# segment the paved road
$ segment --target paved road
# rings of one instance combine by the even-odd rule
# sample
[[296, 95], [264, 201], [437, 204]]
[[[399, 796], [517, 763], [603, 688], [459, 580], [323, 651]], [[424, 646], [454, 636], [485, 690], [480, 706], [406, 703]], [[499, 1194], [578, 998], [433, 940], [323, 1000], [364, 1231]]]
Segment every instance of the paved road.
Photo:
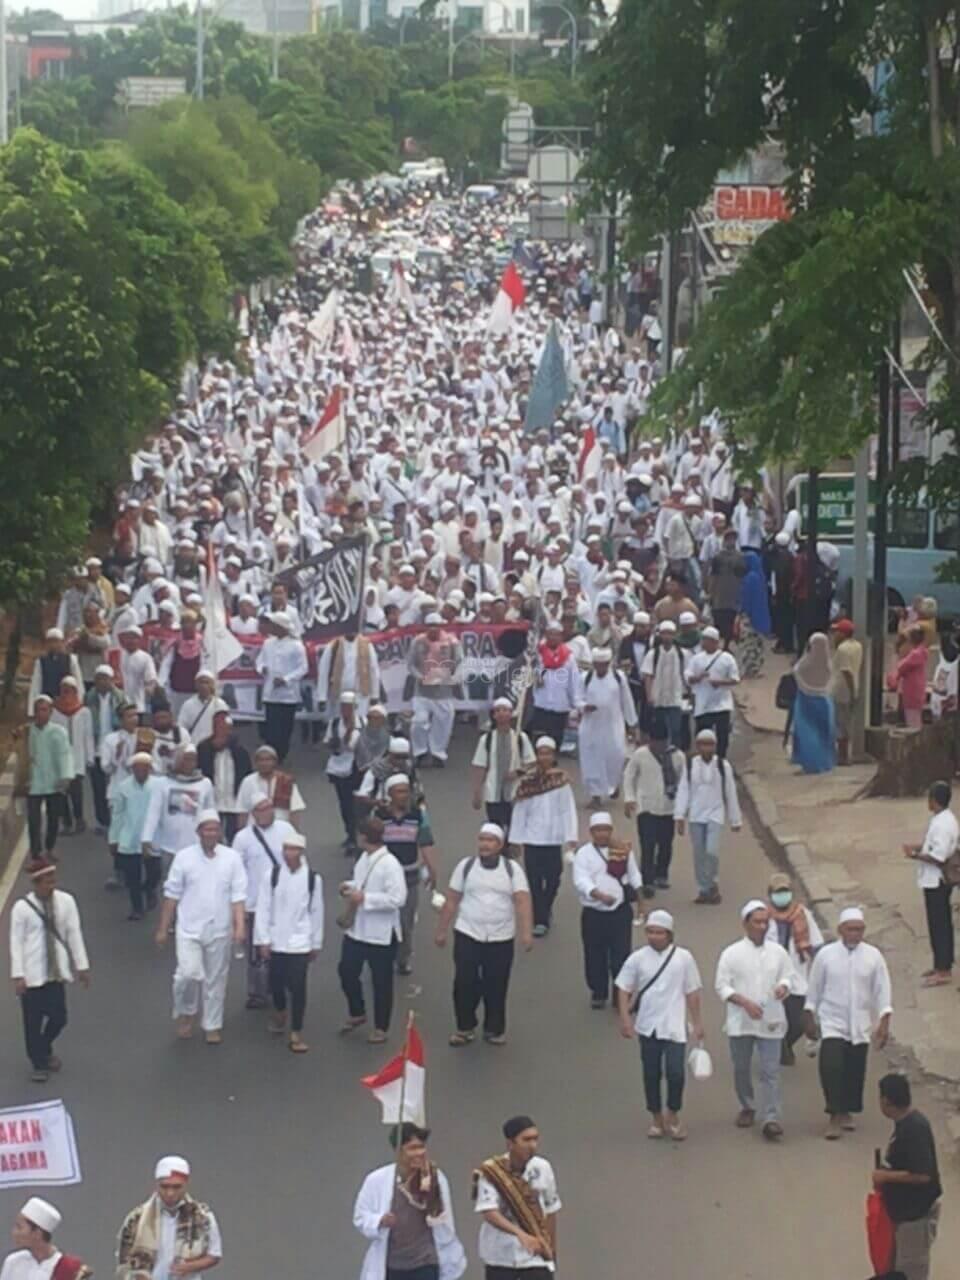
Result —
[[[0, 1002], [2, 1105], [62, 1094], [76, 1121], [85, 1182], [53, 1194], [67, 1216], [63, 1242], [90, 1260], [100, 1277], [110, 1276], [113, 1235], [124, 1212], [148, 1192], [157, 1155], [182, 1151], [195, 1165], [194, 1191], [214, 1205], [223, 1226], [228, 1259], [219, 1274], [239, 1280], [279, 1276], [353, 1280], [363, 1247], [350, 1222], [353, 1195], [364, 1173], [388, 1157], [378, 1108], [357, 1083], [395, 1050], [406, 1007], [415, 1006], [427, 1045], [429, 1110], [435, 1156], [450, 1175], [472, 1277], [480, 1276], [468, 1190], [472, 1164], [499, 1148], [499, 1124], [506, 1115], [529, 1110], [543, 1128], [545, 1153], [555, 1162], [565, 1206], [560, 1225], [561, 1275], [573, 1280], [595, 1273], [617, 1280], [658, 1272], [683, 1280], [707, 1275], [736, 1280], [779, 1274], [789, 1280], [867, 1277], [861, 1217], [873, 1147], [884, 1141], [888, 1126], [871, 1104], [861, 1134], [830, 1146], [821, 1140], [821, 1103], [813, 1063], [804, 1059], [786, 1080], [786, 1143], [776, 1148], [732, 1127], [735, 1105], [711, 973], [720, 947], [738, 935], [737, 906], [764, 886], [769, 867], [755, 838], [746, 833], [728, 839], [723, 854], [724, 906], [693, 909], [689, 846], [680, 844], [672, 891], [659, 896], [677, 914], [679, 939], [694, 950], [706, 979], [707, 1038], [719, 1069], [711, 1083], [689, 1086], [686, 1114], [692, 1137], [683, 1147], [646, 1141], [638, 1050], [620, 1038], [611, 1013], [590, 1011], [581, 972], [577, 911], [567, 882], [555, 933], [515, 966], [508, 1047], [449, 1050], [451, 958], [431, 945], [432, 921], [421, 919], [414, 979], [403, 983], [390, 1051], [335, 1036], [343, 1007], [335, 975], [337, 932], [330, 918], [327, 948], [314, 972], [307, 1029], [313, 1052], [297, 1059], [266, 1034], [264, 1014], [244, 1011], [241, 966], [232, 974], [223, 1047], [175, 1041], [169, 1015], [171, 953], [157, 956], [146, 927], [125, 923], [125, 899], [101, 891], [108, 859], [93, 838], [62, 842], [63, 884], [80, 898], [95, 975], [92, 990], [71, 995], [72, 1024], [61, 1041], [66, 1069], [52, 1086], [41, 1088], [27, 1081], [16, 1001]], [[427, 776], [428, 798], [445, 866], [471, 849], [475, 818], [463, 797], [472, 730], [460, 727], [449, 769]], [[332, 888], [344, 870], [335, 805], [315, 754], [294, 760], [307, 801], [313, 860]], [[954, 1213], [958, 1180], [951, 1170], [937, 1276], [945, 1277], [960, 1237]], [[9, 1222], [23, 1195], [0, 1193], [0, 1223]], [[919, 1102], [935, 1114], [935, 1103], [923, 1092]]]

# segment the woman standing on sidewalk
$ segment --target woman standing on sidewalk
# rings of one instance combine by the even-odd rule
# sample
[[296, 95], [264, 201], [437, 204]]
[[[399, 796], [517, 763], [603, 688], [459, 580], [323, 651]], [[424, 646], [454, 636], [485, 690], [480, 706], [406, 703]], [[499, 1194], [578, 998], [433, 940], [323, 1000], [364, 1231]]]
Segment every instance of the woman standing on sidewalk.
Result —
[[908, 632], [910, 647], [887, 678], [887, 686], [892, 691], [899, 691], [904, 720], [907, 728], [918, 729], [922, 727], [923, 710], [926, 702], [927, 667], [928, 652], [926, 633], [917, 625]]
[[831, 771], [836, 764], [835, 715], [833, 699], [830, 692], [833, 678], [833, 668], [828, 637], [821, 632], [816, 632], [808, 639], [805, 651], [794, 667], [797, 688], [794, 706], [792, 763], [800, 765], [805, 773], [812, 774]]
[[923, 985], [930, 987], [950, 984], [954, 959], [954, 930], [951, 906], [952, 885], [946, 880], [943, 869], [945, 863], [957, 848], [960, 826], [950, 809], [951, 788], [948, 782], [938, 781], [931, 786], [928, 795], [928, 807], [931, 815], [922, 845], [903, 845], [904, 855], [918, 862], [918, 884], [924, 895], [929, 937], [933, 955], [933, 968], [923, 975]]
[[770, 635], [772, 628], [769, 607], [767, 587], [764, 577], [761, 559], [757, 552], [748, 550], [743, 553], [746, 566], [746, 573], [742, 580], [740, 595], [739, 634], [738, 657], [741, 674], [746, 678], [756, 678], [762, 673], [764, 662], [764, 637]]

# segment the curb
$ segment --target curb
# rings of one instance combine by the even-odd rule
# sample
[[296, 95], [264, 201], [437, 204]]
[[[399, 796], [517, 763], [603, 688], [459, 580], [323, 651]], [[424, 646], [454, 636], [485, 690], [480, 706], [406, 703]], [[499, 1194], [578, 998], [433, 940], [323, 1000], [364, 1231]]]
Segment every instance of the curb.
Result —
[[16, 847], [25, 826], [25, 816], [14, 795], [14, 788], [16, 768], [16, 753], [11, 753], [0, 773], [0, 875], [2, 875]]
[[[751, 828], [773, 864], [784, 869], [799, 885], [825, 934], [835, 939], [839, 915], [846, 905], [857, 905], [870, 896], [863, 886], [850, 881], [853, 887], [835, 891], [830, 887], [824, 871], [818, 869], [807, 844], [783, 837], [779, 809], [767, 784], [755, 770], [746, 770], [738, 775]], [[922, 1079], [947, 1106], [946, 1127], [956, 1155], [960, 1155], [960, 1078], [946, 1075], [925, 1065], [913, 1046], [893, 1037], [884, 1051], [894, 1069]]]

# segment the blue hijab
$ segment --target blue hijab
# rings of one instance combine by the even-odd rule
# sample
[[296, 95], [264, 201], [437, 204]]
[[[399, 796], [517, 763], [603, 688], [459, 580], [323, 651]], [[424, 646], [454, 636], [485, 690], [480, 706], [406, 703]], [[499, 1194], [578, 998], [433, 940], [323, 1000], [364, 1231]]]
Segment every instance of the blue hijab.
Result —
[[761, 558], [757, 552], [748, 550], [743, 553], [747, 566], [747, 571], [741, 583], [740, 610], [748, 616], [755, 631], [764, 636], [769, 635], [772, 629], [769, 607], [767, 586], [764, 575]]

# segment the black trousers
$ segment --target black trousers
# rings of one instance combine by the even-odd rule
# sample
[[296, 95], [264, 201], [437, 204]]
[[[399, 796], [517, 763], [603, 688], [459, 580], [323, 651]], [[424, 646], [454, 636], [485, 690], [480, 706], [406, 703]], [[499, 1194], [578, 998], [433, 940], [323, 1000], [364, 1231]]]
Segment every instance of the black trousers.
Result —
[[550, 927], [553, 904], [556, 898], [562, 875], [562, 847], [527, 844], [523, 846], [525, 868], [531, 891], [533, 924]]
[[632, 913], [629, 904], [623, 903], [612, 912], [583, 906], [581, 913], [581, 935], [586, 983], [594, 998], [606, 1000], [610, 993], [610, 983], [620, 971], [631, 950], [631, 927]]
[[309, 953], [285, 953], [271, 952], [269, 963], [269, 980], [274, 1009], [283, 1013], [287, 1007], [287, 997], [289, 996], [292, 1032], [301, 1032], [303, 1025], [306, 1003]]
[[107, 793], [108, 779], [100, 764], [98, 759], [88, 770], [93, 798], [94, 813], [96, 824], [104, 828], [108, 828], [110, 821], [110, 810], [107, 800]]
[[67, 792], [63, 799], [63, 806], [62, 813], [64, 824], [77, 823], [83, 821], [83, 775], [73, 777], [71, 781]]
[[[65, 798], [60, 792], [49, 794], [27, 796], [27, 818], [29, 845], [31, 856], [35, 857], [45, 852], [50, 853], [56, 844], [61, 818], [64, 811]], [[46, 816], [46, 829], [44, 838], [43, 825], [44, 808]]]
[[947, 972], [952, 969], [955, 957], [954, 928], [951, 907], [951, 899], [952, 885], [942, 883], [935, 888], [924, 889], [924, 898], [928, 931], [933, 957], [933, 968], [939, 972]]
[[151, 855], [145, 858], [142, 854], [130, 854], [118, 853], [119, 872], [127, 888], [132, 912], [142, 914], [144, 910], [144, 889], [147, 893], [154, 894], [159, 886], [163, 870], [163, 857]]
[[667, 1093], [666, 1110], [678, 1114], [682, 1107], [685, 1079], [685, 1061], [686, 1045], [680, 1042], [659, 1039], [656, 1035], [639, 1037], [645, 1094], [646, 1108], [652, 1115], [660, 1114], [663, 1109], [663, 1079], [666, 1079]]
[[341, 818], [347, 839], [351, 844], [355, 843], [357, 819], [355, 809], [354, 793], [360, 785], [361, 777], [359, 770], [354, 769], [352, 773], [343, 778], [328, 773], [328, 778], [335, 790]]
[[734, 636], [737, 613], [736, 608], [713, 608], [713, 620], [719, 632], [725, 648], [728, 648]]
[[512, 802], [500, 801], [486, 803], [485, 808], [487, 821], [498, 824], [503, 829], [505, 836], [508, 836], [513, 807]]
[[717, 737], [717, 754], [722, 759], [726, 759], [731, 732], [731, 722], [732, 716], [730, 711], [722, 711], [703, 714], [695, 717], [695, 732], [699, 733], [702, 729], [711, 729]]
[[240, 827], [240, 823], [241, 815], [234, 812], [221, 812], [220, 817], [224, 835], [224, 843], [232, 845], [232, 842]]
[[369, 965], [373, 989], [374, 1025], [377, 1030], [388, 1032], [392, 1013], [394, 990], [394, 960], [398, 939], [394, 933], [389, 944], [383, 945], [361, 942], [344, 935], [338, 971], [342, 990], [347, 1000], [349, 1016], [362, 1017], [366, 1013], [361, 979], [364, 965]]
[[641, 852], [641, 874], [645, 888], [653, 888], [656, 879], [667, 879], [672, 859], [674, 832], [675, 828], [673, 816], [648, 813], [639, 813], [637, 820], [637, 826]]
[[565, 712], [547, 710], [533, 705], [529, 731], [533, 738], [542, 735], [546, 735], [554, 739], [558, 751], [562, 744], [569, 713]]
[[785, 652], [790, 653], [795, 651], [796, 627], [795, 609], [792, 599], [782, 600], [775, 599], [772, 612], [772, 620], [777, 643]]
[[477, 1028], [477, 1010], [482, 999], [484, 1007], [483, 1031], [485, 1035], [502, 1036], [506, 1028], [506, 1001], [514, 953], [514, 940], [495, 942], [480, 942], [454, 929], [454, 970], [453, 999], [457, 1031], [472, 1032]]
[[790, 1049], [800, 1039], [804, 1031], [804, 1020], [803, 1015], [805, 1000], [804, 996], [793, 994], [786, 997], [784, 1001], [784, 1009], [787, 1020], [787, 1030], [784, 1036], [784, 1042]]
[[49, 982], [40, 987], [28, 988], [20, 998], [23, 1018], [24, 1034], [27, 1055], [35, 1070], [46, 1070], [52, 1051], [54, 1042], [67, 1024], [67, 1012], [64, 982]]
[[869, 1045], [854, 1045], [840, 1038], [827, 1038], [822, 1041], [819, 1056], [819, 1074], [825, 1101], [825, 1110], [828, 1115], [857, 1114], [863, 1111], [863, 1094]]
[[440, 1272], [438, 1264], [427, 1264], [416, 1268], [400, 1270], [387, 1267], [384, 1280], [439, 1280]]
[[293, 704], [263, 701], [264, 719], [260, 726], [260, 737], [263, 742], [273, 747], [282, 763], [288, 753], [294, 726], [297, 705]]

